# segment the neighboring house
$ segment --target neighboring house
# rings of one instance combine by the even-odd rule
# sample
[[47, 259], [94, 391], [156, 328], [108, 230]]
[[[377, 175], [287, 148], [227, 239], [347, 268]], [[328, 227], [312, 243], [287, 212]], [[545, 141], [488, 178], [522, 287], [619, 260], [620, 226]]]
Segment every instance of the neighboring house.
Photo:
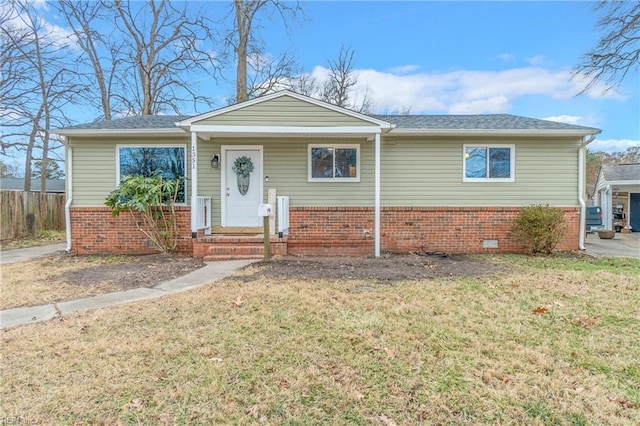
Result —
[[[169, 176], [184, 176], [185, 188], [177, 210], [181, 232], [178, 250], [209, 259], [255, 256], [261, 243], [262, 218], [258, 216], [258, 206], [269, 201], [274, 204], [276, 229], [272, 229], [271, 246], [275, 253], [347, 255], [378, 255], [382, 252], [443, 251], [451, 253], [518, 252], [524, 248], [511, 235], [512, 221], [524, 206], [543, 204], [562, 208], [569, 229], [558, 247], [567, 251], [583, 247], [585, 193], [584, 170], [584, 150], [599, 129], [503, 114], [458, 116], [432, 115], [364, 115], [291, 92], [284, 91], [196, 116], [138, 116], [71, 127], [56, 131], [66, 137], [69, 214], [69, 249], [79, 253], [138, 253], [152, 250], [127, 214], [115, 219], [104, 205], [105, 197], [117, 186], [121, 176], [151, 166]], [[251, 158], [254, 168], [247, 187], [243, 187], [231, 167], [239, 157]]]
[[[0, 190], [10, 190], [23, 191], [24, 189], [25, 182], [24, 178], [2, 178], [0, 181]], [[65, 193], [65, 179], [47, 179], [45, 192], [50, 193]], [[40, 192], [41, 182], [39, 178], [31, 178], [31, 192]]]
[[640, 232], [640, 163], [630, 164], [606, 165], [602, 166], [599, 172], [594, 197], [602, 208], [604, 224], [606, 228], [620, 231], [625, 228], [635, 232]]

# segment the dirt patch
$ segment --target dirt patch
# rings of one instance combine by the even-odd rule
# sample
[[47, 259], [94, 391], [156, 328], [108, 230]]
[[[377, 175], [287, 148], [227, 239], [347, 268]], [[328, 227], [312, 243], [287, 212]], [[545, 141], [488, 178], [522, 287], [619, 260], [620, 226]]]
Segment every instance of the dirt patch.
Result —
[[[122, 256], [105, 258], [104, 263], [94, 257], [87, 266], [80, 269], [65, 272], [52, 278], [57, 281], [80, 286], [88, 286], [108, 282], [122, 290], [143, 287], [152, 287], [161, 283], [184, 275], [203, 266], [203, 262], [187, 256], [172, 254], [153, 254], [149, 255], [126, 257]], [[71, 261], [83, 262], [87, 259], [77, 257]]]
[[203, 266], [203, 262], [187, 256], [159, 254], [140, 256], [81, 256], [59, 253], [45, 258], [2, 266], [2, 292], [0, 296], [0, 309], [7, 309], [19, 307], [40, 305], [89, 297], [112, 292], [142, 287], [151, 287], [186, 274]]
[[[144, 287], [151, 287], [186, 274], [203, 266], [203, 262], [187, 256], [160, 254], [137, 256], [81, 256], [60, 253], [39, 260], [3, 266], [3, 291], [0, 300], [0, 309], [39, 305], [89, 297], [106, 293]], [[261, 278], [288, 278], [296, 280], [330, 280], [334, 281], [355, 280], [379, 284], [459, 276], [476, 276], [499, 271], [501, 268], [480, 257], [456, 255], [446, 257], [414, 255], [386, 255], [379, 258], [332, 257], [299, 257], [287, 256], [273, 259], [271, 263], [256, 262], [228, 279], [233, 281], [250, 282]]]
[[255, 274], [238, 276], [237, 279], [251, 280], [256, 275], [285, 278], [300, 279], [353, 280], [371, 280], [383, 282], [411, 281], [443, 277], [464, 276], [475, 276], [499, 271], [499, 267], [477, 257], [461, 255], [449, 255], [451, 256], [411, 254], [407, 255], [387, 255], [377, 258], [329, 257], [293, 257], [289, 256], [275, 259], [269, 264], [257, 263], [246, 268], [245, 272], [255, 271]]

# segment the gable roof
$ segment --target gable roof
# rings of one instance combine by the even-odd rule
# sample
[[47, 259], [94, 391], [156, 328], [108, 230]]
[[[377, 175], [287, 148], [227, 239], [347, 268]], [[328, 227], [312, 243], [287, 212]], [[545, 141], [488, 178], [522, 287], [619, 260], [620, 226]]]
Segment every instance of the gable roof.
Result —
[[602, 166], [600, 172], [606, 183], [607, 182], [624, 182], [640, 184], [640, 163], [632, 163], [628, 164], [606, 165]]
[[482, 133], [537, 134], [546, 134], [587, 135], [601, 133], [600, 129], [526, 117], [507, 114], [483, 114], [481, 115], [377, 115], [376, 117], [393, 123], [395, 127], [393, 133], [398, 134], [455, 133], [472, 134]]
[[[355, 119], [393, 135], [444, 135], [561, 136], [583, 136], [599, 134], [601, 130], [593, 127], [581, 126], [506, 114], [460, 115], [367, 115], [329, 104], [325, 102], [289, 91], [282, 91], [198, 115], [178, 115], [134, 116], [117, 119], [77, 125], [57, 130], [55, 133], [65, 136], [171, 134], [183, 134], [187, 131], [207, 131], [214, 128], [219, 132], [249, 131], [242, 126], [225, 126], [206, 123], [207, 120], [238, 112], [260, 104], [268, 105], [270, 101], [287, 97]], [[253, 126], [253, 134], [258, 135], [268, 126]]]
[[184, 134], [182, 130], [176, 127], [175, 123], [190, 117], [186, 115], [138, 115], [109, 120], [105, 120], [81, 124], [60, 129], [53, 132], [64, 136], [98, 134], [128, 134], [169, 133]]

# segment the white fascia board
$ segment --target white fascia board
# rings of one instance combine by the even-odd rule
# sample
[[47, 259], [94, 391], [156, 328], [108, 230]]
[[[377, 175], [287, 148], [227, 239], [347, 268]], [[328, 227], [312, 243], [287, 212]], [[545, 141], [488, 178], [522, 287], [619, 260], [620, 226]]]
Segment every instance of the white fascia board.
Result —
[[608, 185], [612, 187], [617, 186], [635, 186], [640, 185], [640, 180], [625, 180], [621, 181], [605, 181], [603, 186], [607, 186]]
[[601, 131], [573, 130], [531, 129], [418, 129], [399, 129], [395, 128], [387, 133], [391, 136], [483, 136], [528, 136], [532, 137], [541, 136], [570, 136], [581, 137], [593, 134], [599, 134]]
[[309, 97], [285, 90], [257, 98], [244, 102], [219, 109], [193, 117], [175, 124], [179, 127], [190, 127], [193, 123], [204, 120], [240, 109], [281, 97], [287, 96], [346, 115], [374, 124], [383, 129], [390, 129], [396, 126], [388, 122], [371, 117], [364, 114], [353, 111], [340, 107]]
[[51, 131], [51, 133], [66, 136], [85, 136], [89, 137], [112, 136], [138, 136], [142, 135], [149, 136], [185, 135], [186, 135], [185, 131], [179, 128], [159, 128], [157, 129], [70, 129], [66, 130], [64, 129]]
[[328, 127], [294, 126], [241, 126], [219, 125], [192, 125], [190, 128], [191, 132], [235, 134], [248, 134], [261, 135], [272, 134], [295, 134], [318, 135], [371, 135], [381, 133], [381, 128], [377, 126], [332, 126]]

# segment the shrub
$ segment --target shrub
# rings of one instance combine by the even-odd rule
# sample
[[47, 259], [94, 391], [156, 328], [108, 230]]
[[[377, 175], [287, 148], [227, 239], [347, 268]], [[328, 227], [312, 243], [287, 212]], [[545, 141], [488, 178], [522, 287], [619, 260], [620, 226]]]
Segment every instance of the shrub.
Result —
[[179, 181], [164, 179], [158, 176], [147, 177], [141, 176], [127, 176], [115, 190], [110, 193], [106, 200], [105, 204], [112, 209], [113, 216], [118, 216], [122, 212], [126, 211], [130, 213], [138, 229], [146, 235], [161, 252], [172, 252], [176, 249], [178, 232], [175, 214], [175, 204], [179, 189]]
[[523, 208], [519, 214], [514, 220], [513, 230], [518, 240], [527, 246], [530, 254], [551, 254], [566, 232], [566, 225], [564, 221], [564, 215], [561, 209], [547, 206], [538, 205], [534, 205]]

